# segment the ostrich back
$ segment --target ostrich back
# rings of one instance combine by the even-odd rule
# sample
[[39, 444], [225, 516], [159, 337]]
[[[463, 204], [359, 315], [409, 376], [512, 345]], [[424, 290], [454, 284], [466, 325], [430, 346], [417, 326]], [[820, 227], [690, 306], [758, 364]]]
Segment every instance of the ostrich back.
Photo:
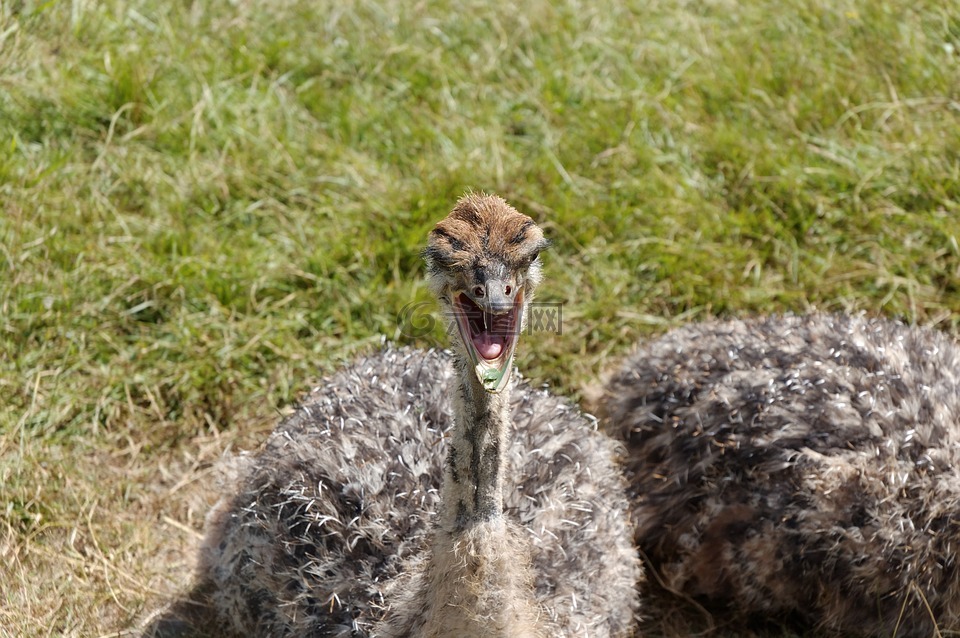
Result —
[[[204, 611], [194, 623], [216, 633], [250, 636], [368, 636], [428, 553], [429, 529], [440, 504], [439, 491], [446, 446], [444, 435], [452, 425], [449, 392], [453, 390], [450, 356], [444, 352], [388, 349], [361, 360], [329, 377], [281, 422], [258, 453], [237, 459], [239, 481], [209, 516], [194, 601]], [[571, 403], [519, 382], [513, 392], [513, 438], [508, 449], [509, 471], [504, 495], [506, 515], [523, 526], [528, 537], [537, 598], [560, 636], [629, 636], [636, 609], [638, 570], [628, 524], [623, 480], [611, 464], [616, 445], [592, 426]]]
[[642, 346], [610, 380], [601, 407], [605, 428], [628, 445], [627, 471], [637, 543], [668, 588], [694, 598], [720, 617], [792, 619], [853, 635], [931, 636], [936, 622], [942, 628], [960, 628], [960, 579], [956, 558], [960, 535], [960, 347], [940, 333], [881, 320], [819, 315], [781, 317], [686, 326]]

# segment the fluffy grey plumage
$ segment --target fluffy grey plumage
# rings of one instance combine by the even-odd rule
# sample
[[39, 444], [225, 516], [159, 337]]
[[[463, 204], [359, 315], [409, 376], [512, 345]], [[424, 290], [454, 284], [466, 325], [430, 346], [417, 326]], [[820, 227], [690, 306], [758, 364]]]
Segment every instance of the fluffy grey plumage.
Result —
[[956, 558], [960, 535], [960, 347], [942, 334], [887, 321], [835, 316], [793, 316], [686, 326], [642, 346], [608, 382], [602, 402], [604, 427], [626, 442], [637, 543], [668, 586], [701, 602], [715, 614], [733, 620], [799, 618], [812, 625], [850, 635], [926, 637], [939, 629], [960, 629], [960, 575]]
[[509, 379], [523, 316], [539, 280], [539, 253], [547, 244], [535, 223], [495, 196], [469, 195], [432, 231], [426, 254], [431, 288], [440, 300], [454, 340], [454, 354], [390, 349], [361, 360], [325, 380], [271, 435], [262, 450], [242, 462], [235, 487], [210, 514], [194, 593], [154, 621], [146, 633], [181, 635], [199, 630], [218, 635], [290, 637], [470, 638], [625, 637], [633, 634], [640, 569], [631, 540], [624, 480], [612, 464], [617, 446], [567, 401]]
[[[223, 499], [211, 514], [194, 595], [154, 622], [147, 633], [255, 636], [371, 636], [385, 609], [401, 594], [424, 557], [431, 524], [440, 505], [438, 491], [452, 414], [448, 393], [452, 375], [450, 356], [444, 352], [389, 349], [364, 359], [328, 378], [274, 431], [258, 454], [241, 458], [236, 493]], [[622, 480], [611, 464], [615, 445], [600, 433], [567, 401], [518, 381], [513, 391], [512, 408], [515, 431], [509, 444], [507, 477], [518, 478], [504, 493], [506, 516], [522, 525], [529, 547], [535, 591], [551, 636], [628, 636], [636, 607], [635, 583], [639, 575], [630, 539]]]
[[436, 458], [450, 415], [441, 398], [448, 367], [439, 355], [389, 350], [347, 368], [327, 380], [272, 433], [262, 450], [250, 462], [238, 494], [222, 501], [210, 516], [200, 572], [210, 583], [212, 605], [224, 626], [231, 627], [237, 635], [290, 636], [350, 636], [355, 629], [368, 634], [386, 601], [383, 588], [404, 571], [403, 562], [422, 553], [429, 512], [438, 507]]

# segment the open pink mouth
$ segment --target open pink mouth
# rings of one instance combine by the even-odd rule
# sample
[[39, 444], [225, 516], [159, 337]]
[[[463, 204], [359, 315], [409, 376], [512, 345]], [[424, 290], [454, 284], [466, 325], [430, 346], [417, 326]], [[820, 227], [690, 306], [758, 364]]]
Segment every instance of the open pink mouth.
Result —
[[457, 325], [479, 379], [488, 391], [498, 392], [505, 386], [508, 379], [513, 356], [517, 341], [522, 305], [522, 291], [517, 295], [512, 308], [508, 312], [496, 315], [486, 312], [466, 295], [461, 293], [456, 297], [454, 305]]

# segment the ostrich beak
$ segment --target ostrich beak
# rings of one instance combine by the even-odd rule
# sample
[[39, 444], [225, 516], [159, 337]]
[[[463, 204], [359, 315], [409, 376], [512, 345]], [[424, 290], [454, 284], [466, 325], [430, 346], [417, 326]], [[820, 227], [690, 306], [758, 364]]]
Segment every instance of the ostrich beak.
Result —
[[481, 297], [472, 296], [465, 292], [455, 295], [453, 307], [459, 333], [479, 381], [487, 392], [498, 393], [506, 387], [511, 373], [514, 354], [520, 331], [523, 308], [523, 290], [518, 290], [512, 300], [503, 295], [488, 294]]

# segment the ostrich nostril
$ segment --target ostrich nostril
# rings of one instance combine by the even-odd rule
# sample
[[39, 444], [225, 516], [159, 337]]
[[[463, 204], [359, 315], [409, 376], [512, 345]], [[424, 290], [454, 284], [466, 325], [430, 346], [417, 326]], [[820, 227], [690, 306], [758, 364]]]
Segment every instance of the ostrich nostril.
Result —
[[505, 295], [510, 296], [512, 292], [512, 287], [509, 285], [508, 284], [505, 288]]
[[484, 297], [485, 295], [485, 290], [483, 286], [475, 286], [474, 291], [474, 295], [477, 297]]

